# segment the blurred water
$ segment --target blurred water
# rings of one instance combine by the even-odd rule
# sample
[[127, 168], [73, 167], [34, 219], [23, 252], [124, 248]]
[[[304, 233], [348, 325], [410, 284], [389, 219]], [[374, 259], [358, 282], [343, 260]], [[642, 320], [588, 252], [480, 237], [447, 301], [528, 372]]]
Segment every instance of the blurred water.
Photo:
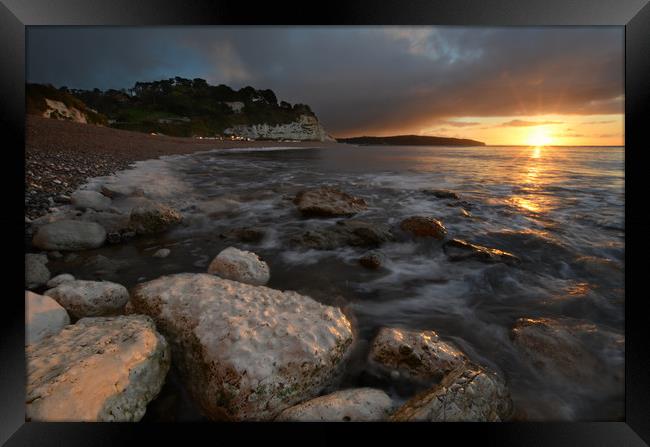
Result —
[[[161, 236], [138, 239], [131, 244], [106, 247], [85, 253], [76, 267], [65, 266], [66, 270], [83, 277], [92, 273], [82, 260], [97, 254], [129, 262], [129, 267], [103, 278], [130, 285], [168, 273], [204, 271], [212, 258], [230, 243], [218, 235], [233, 227], [256, 226], [265, 228], [268, 234], [260, 243], [236, 243], [239, 248], [255, 251], [270, 264], [272, 288], [296, 290], [328, 304], [343, 305], [357, 322], [361, 344], [342, 386], [367, 385], [383, 387], [398, 400], [406, 399], [414, 389], [379, 379], [366, 372], [364, 347], [382, 325], [431, 330], [462, 348], [471, 358], [500, 372], [507, 380], [516, 405], [531, 419], [611, 420], [623, 418], [623, 390], [582, 389], [536, 372], [513, 346], [508, 335], [517, 317], [570, 317], [584, 320], [613, 333], [624, 335], [624, 149], [608, 147], [348, 147], [340, 149], [319, 149], [256, 151], [216, 151], [142, 163], [110, 181], [145, 184], [151, 193], [182, 209], [187, 224]], [[368, 271], [357, 264], [365, 249], [349, 247], [330, 251], [303, 250], [290, 246], [289, 239], [301, 231], [332, 225], [336, 219], [303, 219], [290, 201], [298, 190], [329, 184], [366, 199], [370, 208], [354, 218], [386, 223], [397, 228], [402, 218], [412, 215], [429, 215], [442, 220], [451, 236], [511, 252], [524, 261], [518, 266], [447, 261], [439, 241], [401, 241], [382, 246], [388, 262], [382, 270]], [[600, 359], [613, 375], [622, 374], [622, 352], [603, 351]], [[461, 195], [462, 205], [424, 193], [422, 189], [449, 189]], [[163, 245], [173, 251], [167, 259], [152, 259], [151, 254]]]

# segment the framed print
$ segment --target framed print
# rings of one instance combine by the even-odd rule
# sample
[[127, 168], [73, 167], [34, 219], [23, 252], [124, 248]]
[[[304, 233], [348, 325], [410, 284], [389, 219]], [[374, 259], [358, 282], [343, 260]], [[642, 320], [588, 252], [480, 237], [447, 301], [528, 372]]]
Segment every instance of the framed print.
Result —
[[160, 438], [182, 440], [188, 428], [208, 436], [333, 443], [358, 432], [370, 442], [401, 442], [409, 436], [445, 436], [454, 441], [549, 445], [648, 445], [649, 429], [647, 336], [637, 258], [644, 252], [641, 230], [642, 130], [648, 108], [650, 6], [645, 1], [548, 3], [496, 0], [489, 2], [357, 2], [309, 9], [297, 4], [255, 6], [231, 2], [2, 2], [2, 123], [7, 157], [5, 234], [12, 256], [22, 247], [25, 268], [9, 276], [2, 339], [2, 441], [8, 445], [113, 444]]

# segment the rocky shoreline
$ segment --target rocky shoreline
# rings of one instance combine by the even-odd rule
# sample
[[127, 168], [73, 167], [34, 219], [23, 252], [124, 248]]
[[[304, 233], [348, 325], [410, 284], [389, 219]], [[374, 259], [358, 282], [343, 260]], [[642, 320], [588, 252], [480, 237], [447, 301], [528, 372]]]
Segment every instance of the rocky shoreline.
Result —
[[226, 141], [163, 136], [120, 130], [99, 126], [45, 118], [27, 114], [26, 121], [25, 183], [25, 216], [27, 221], [43, 216], [53, 207], [68, 201], [68, 196], [89, 178], [110, 175], [127, 168], [135, 161], [146, 160], [168, 155], [184, 154], [215, 149], [223, 149], [249, 147], [292, 147], [335, 146], [332, 142]]
[[[69, 203], [29, 223], [33, 253], [26, 254], [26, 324], [28, 384], [27, 412], [29, 420], [140, 421], [148, 404], [160, 393], [170, 368], [175, 371], [203, 415], [212, 420], [355, 421], [505, 421], [517, 419], [506, 376], [484, 365], [435, 332], [383, 327], [371, 342], [367, 362], [377, 376], [417, 383], [426, 390], [401, 403], [377, 388], [338, 388], [344, 369], [358, 342], [353, 320], [338, 307], [325, 305], [303, 294], [266, 287], [274, 269], [256, 254], [231, 246], [216, 254], [205, 273], [181, 273], [166, 275], [126, 288], [114, 282], [79, 279], [64, 274], [51, 279], [47, 260], [109, 243], [123, 243], [139, 235], [161, 234], [183, 223], [183, 213], [143, 195], [140, 190], [105, 187], [98, 190], [81, 190], [71, 193]], [[297, 212], [314, 219], [347, 218], [320, 233], [299, 235], [294, 242], [318, 249], [344, 245], [368, 247], [373, 262], [358, 261], [371, 269], [382, 263], [381, 243], [398, 238], [409, 238], [415, 242], [438, 241], [450, 261], [518, 264], [522, 261], [511, 253], [456, 239], [441, 221], [429, 216], [409, 216], [393, 227], [349, 218], [368, 207], [367, 201], [333, 187], [302, 190], [292, 200]], [[577, 383], [590, 383], [602, 388], [598, 362], [581, 341], [581, 337], [595, 328], [569, 320], [522, 318], [511, 329], [512, 344], [535, 365], [543, 365], [541, 373], [560, 374]], [[619, 337], [600, 331], [604, 343], [614, 346], [623, 342]], [[168, 256], [158, 250], [154, 257]]]

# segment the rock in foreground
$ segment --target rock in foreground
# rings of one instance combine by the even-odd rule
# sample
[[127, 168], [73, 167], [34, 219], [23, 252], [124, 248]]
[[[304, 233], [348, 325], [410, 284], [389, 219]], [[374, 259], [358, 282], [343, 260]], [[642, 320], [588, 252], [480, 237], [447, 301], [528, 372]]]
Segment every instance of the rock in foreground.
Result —
[[60, 304], [73, 316], [77, 318], [96, 316], [106, 316], [115, 315], [121, 311], [130, 298], [127, 289], [122, 285], [106, 281], [96, 281], [74, 280], [65, 282], [52, 289], [48, 290], [45, 294], [53, 298]]
[[397, 371], [400, 375], [419, 380], [439, 380], [445, 375], [459, 367], [465, 362], [466, 358], [462, 352], [451, 345], [440, 340], [437, 334], [433, 331], [416, 331], [392, 328], [382, 328], [373, 341], [369, 358], [372, 363], [390, 372]]
[[111, 199], [108, 197], [95, 191], [87, 190], [76, 190], [71, 196], [71, 202], [74, 207], [81, 209], [92, 209], [98, 211], [108, 210], [111, 206]]
[[519, 262], [519, 258], [512, 254], [498, 249], [490, 248], [477, 245], [458, 239], [453, 239], [448, 241], [443, 245], [443, 249], [450, 261], [475, 260], [488, 263], [495, 262], [503, 262], [507, 264], [515, 264]]
[[292, 238], [292, 243], [307, 248], [323, 250], [331, 250], [345, 246], [362, 247], [376, 247], [387, 241], [392, 241], [394, 237], [388, 226], [383, 224], [351, 219], [339, 221], [334, 225], [324, 228], [307, 231]]
[[385, 420], [389, 415], [392, 409], [392, 401], [386, 393], [377, 389], [365, 388], [347, 389], [313, 399], [289, 408], [280, 413], [274, 421], [319, 422], [368, 422]]
[[223, 278], [241, 282], [253, 285], [264, 285], [270, 280], [269, 266], [254, 253], [237, 249], [233, 247], [228, 247], [220, 252], [211, 263], [208, 268], [208, 273], [217, 275]]
[[309, 217], [334, 217], [351, 216], [364, 210], [368, 207], [364, 199], [352, 196], [338, 189], [330, 187], [322, 187], [299, 192], [294, 199], [294, 203], [302, 214]]
[[359, 263], [364, 267], [372, 270], [376, 270], [380, 268], [385, 262], [385, 256], [381, 251], [373, 250], [375, 251], [370, 251], [366, 253], [359, 258]]
[[97, 223], [71, 220], [61, 220], [46, 224], [39, 228], [33, 239], [33, 245], [41, 249], [48, 250], [69, 251], [90, 249], [100, 247], [105, 242], [106, 236], [106, 232], [104, 228]]
[[499, 376], [476, 365], [464, 365], [449, 373], [439, 384], [409, 400], [394, 414], [391, 420], [401, 422], [421, 421], [430, 422], [498, 422], [510, 419], [513, 409], [513, 405], [507, 388], [503, 380]]
[[146, 405], [159, 394], [170, 365], [170, 355], [168, 346], [164, 338], [156, 332], [153, 322], [147, 317], [139, 315], [108, 318], [86, 318], [66, 327], [58, 334], [44, 339], [26, 348], [27, 364], [27, 381], [26, 414], [28, 421], [139, 421], [145, 413]]
[[40, 295], [27, 291], [25, 293], [25, 344], [28, 345], [39, 341], [45, 337], [59, 333], [66, 325], [70, 324], [70, 320], [66, 310], [50, 297]]
[[132, 291], [131, 303], [134, 311], [151, 315], [159, 328], [171, 344], [175, 362], [184, 378], [188, 389], [205, 414], [212, 419], [257, 420], [270, 420], [283, 410], [297, 403], [316, 397], [320, 391], [337, 377], [353, 340], [351, 324], [338, 308], [322, 305], [310, 298], [290, 291], [284, 292], [260, 286], [253, 286], [220, 278], [207, 274], [177, 274], [162, 277], [135, 287]]
[[[546, 318], [519, 318], [510, 332], [514, 345], [528, 357], [537, 370], [548, 375], [561, 377], [581, 386], [597, 386], [602, 392], [607, 387], [615, 387], [623, 382], [624, 337], [598, 328], [592, 323], [566, 318], [557, 320]], [[620, 357], [620, 369], [607, 367], [589, 347], [589, 341], [599, 349], [610, 353], [609, 363], [615, 363], [614, 357]]]
[[134, 229], [139, 234], [153, 234], [165, 231], [182, 221], [182, 215], [176, 210], [162, 204], [153, 202], [133, 208], [130, 215], [130, 227]]
[[48, 259], [46, 255], [36, 254], [28, 253], [30, 254], [25, 254], [25, 287], [29, 289], [34, 289], [44, 285], [50, 280], [50, 272], [46, 265], [48, 263]]
[[456, 193], [452, 191], [448, 190], [423, 190], [424, 194], [429, 194], [441, 199], [456, 199], [456, 200], [460, 199], [460, 196]]
[[75, 280], [74, 276], [70, 274], [60, 274], [50, 279], [46, 284], [48, 288], [54, 288], [65, 282], [71, 281]]
[[447, 231], [443, 224], [438, 220], [431, 217], [417, 216], [413, 216], [403, 220], [400, 224], [400, 228], [404, 231], [412, 234], [417, 237], [431, 237], [440, 240], [444, 239]]

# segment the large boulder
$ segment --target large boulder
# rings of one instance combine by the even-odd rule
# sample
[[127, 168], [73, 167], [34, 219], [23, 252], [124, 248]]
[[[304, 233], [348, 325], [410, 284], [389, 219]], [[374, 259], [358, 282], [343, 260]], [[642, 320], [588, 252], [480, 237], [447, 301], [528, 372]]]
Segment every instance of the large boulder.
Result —
[[60, 274], [50, 279], [46, 284], [48, 288], [54, 288], [65, 282], [72, 281], [76, 280], [74, 276], [70, 274]]
[[26, 416], [29, 421], [139, 421], [145, 413], [147, 404], [157, 396], [169, 369], [171, 356], [165, 339], [156, 331], [152, 320], [146, 316], [136, 315], [108, 318], [83, 318], [73, 325], [66, 326], [59, 334], [48, 337], [26, 348], [27, 374]]
[[33, 239], [33, 246], [46, 250], [71, 251], [90, 249], [100, 247], [105, 242], [106, 236], [106, 231], [102, 226], [96, 223], [71, 220], [61, 220], [46, 224], [38, 229]]
[[48, 263], [48, 259], [46, 255], [28, 253], [30, 254], [25, 254], [25, 287], [29, 289], [34, 289], [46, 284], [50, 278], [50, 272], [46, 265]]
[[432, 217], [418, 216], [411, 216], [401, 221], [400, 228], [404, 231], [418, 237], [431, 237], [440, 240], [444, 239], [447, 231], [442, 222]]
[[442, 341], [434, 331], [417, 331], [393, 328], [382, 328], [374, 339], [370, 351], [369, 358], [371, 365], [375, 366], [384, 371], [395, 375], [396, 371], [400, 376], [423, 381], [438, 380], [460, 366], [467, 360], [464, 354], [452, 345]]
[[479, 366], [470, 363], [462, 365], [445, 376], [442, 381], [430, 389], [417, 395], [408, 401], [396, 411], [390, 420], [401, 422], [423, 421], [428, 422], [498, 422], [507, 420], [511, 417], [513, 410], [513, 404], [504, 381], [498, 375]]
[[383, 224], [351, 219], [339, 221], [334, 225], [324, 228], [308, 230], [301, 234], [295, 236], [290, 240], [294, 244], [302, 247], [322, 250], [330, 250], [346, 246], [361, 247], [376, 247], [385, 242], [394, 240], [394, 237], [389, 227]]
[[56, 287], [45, 292], [46, 295], [53, 298], [60, 304], [73, 316], [77, 318], [96, 316], [108, 316], [118, 314], [129, 300], [129, 295], [127, 289], [122, 285], [106, 281], [96, 281], [74, 280], [64, 282]]
[[267, 264], [254, 253], [240, 250], [234, 247], [228, 247], [220, 252], [213, 260], [208, 267], [208, 273], [217, 275], [223, 278], [241, 282], [253, 285], [264, 285], [270, 280], [270, 272]]
[[443, 243], [443, 250], [450, 261], [474, 260], [487, 263], [502, 262], [508, 264], [516, 264], [520, 262], [519, 258], [512, 254], [498, 249], [490, 248], [474, 244], [458, 239], [452, 239]]
[[339, 391], [304, 402], [283, 411], [276, 417], [275, 421], [316, 422], [364, 422], [381, 421], [387, 419], [393, 407], [392, 399], [383, 391], [370, 388], [359, 388]]
[[151, 202], [144, 205], [133, 208], [130, 215], [130, 226], [139, 234], [153, 234], [165, 231], [174, 225], [182, 222], [182, 215], [176, 210], [160, 203]]
[[300, 212], [305, 216], [328, 217], [351, 216], [368, 208], [364, 199], [355, 197], [335, 188], [329, 187], [320, 187], [299, 192], [294, 199], [294, 203]]
[[72, 205], [77, 208], [82, 209], [92, 209], [98, 211], [108, 210], [111, 206], [111, 199], [108, 197], [95, 191], [87, 190], [77, 190], [70, 196]]
[[27, 345], [40, 341], [42, 338], [59, 333], [66, 325], [70, 324], [70, 319], [65, 309], [50, 297], [40, 295], [27, 291], [25, 293], [25, 344]]
[[[624, 355], [624, 336], [598, 327], [590, 322], [566, 318], [557, 319], [545, 318], [519, 318], [510, 332], [513, 343], [539, 372], [547, 376], [559, 377], [581, 387], [597, 387], [602, 391], [607, 387], [614, 388], [623, 383], [624, 377], [623, 359]], [[599, 356], [597, 351], [610, 353], [607, 364]], [[620, 358], [618, 369], [611, 366], [616, 363], [615, 356]]]
[[186, 386], [206, 416], [215, 419], [254, 420], [270, 420], [283, 410], [299, 402], [313, 398], [339, 377], [353, 340], [352, 325], [338, 308], [323, 305], [306, 296], [290, 291], [284, 292], [261, 286], [253, 286], [220, 278], [209, 274], [188, 274], [165, 276], [136, 286], [131, 292], [131, 306], [134, 312], [147, 314], [153, 317], [159, 329], [171, 343], [175, 362], [185, 380]]

